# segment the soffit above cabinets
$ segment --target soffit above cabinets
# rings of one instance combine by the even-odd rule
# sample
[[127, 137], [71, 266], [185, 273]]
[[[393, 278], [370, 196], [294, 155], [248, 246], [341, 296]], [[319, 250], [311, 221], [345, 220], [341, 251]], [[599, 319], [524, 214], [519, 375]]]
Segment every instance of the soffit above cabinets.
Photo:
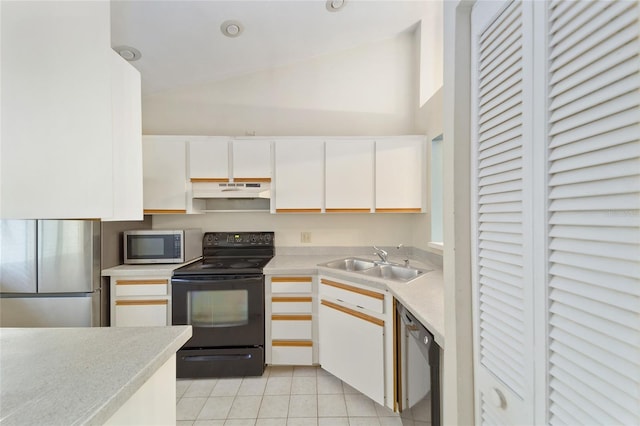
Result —
[[[143, 94], [222, 80], [237, 75], [299, 62], [321, 55], [348, 50], [371, 42], [394, 37], [403, 32], [414, 29], [426, 12], [428, 1], [416, 0], [409, 1], [393, 0], [375, 1], [349, 0], [339, 12], [327, 12], [326, 0], [284, 1], [250, 1], [246, 0], [224, 1], [111, 1], [111, 28], [112, 46], [131, 46], [141, 51], [141, 57], [132, 63], [143, 75]], [[223, 35], [219, 27], [228, 20], [239, 22], [242, 27], [242, 33], [232, 38]]]

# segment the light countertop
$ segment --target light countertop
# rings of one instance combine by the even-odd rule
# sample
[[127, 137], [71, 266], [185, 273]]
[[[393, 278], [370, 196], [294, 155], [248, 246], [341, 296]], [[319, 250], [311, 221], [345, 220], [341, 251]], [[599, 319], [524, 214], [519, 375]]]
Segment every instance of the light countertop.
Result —
[[[435, 265], [412, 260], [410, 264], [417, 268], [432, 270], [407, 283], [362, 276], [356, 273], [344, 271], [318, 266], [320, 264], [350, 256], [345, 254], [329, 255], [308, 255], [276, 255], [263, 270], [266, 275], [293, 274], [317, 274], [334, 276], [383, 290], [387, 290], [419, 320], [434, 336], [436, 343], [444, 349], [445, 340], [444, 327], [444, 297], [443, 276], [441, 268]], [[375, 259], [368, 255], [355, 254], [355, 257], [366, 259]]]
[[124, 264], [101, 270], [101, 276], [140, 276], [149, 275], [166, 274], [171, 275], [174, 270], [200, 260], [201, 256], [197, 258], [184, 263], [174, 264], [162, 264], [158, 263], [154, 264]]
[[0, 405], [2, 412], [1, 425], [40, 425], [103, 424], [192, 336], [191, 326], [120, 328], [0, 328]]

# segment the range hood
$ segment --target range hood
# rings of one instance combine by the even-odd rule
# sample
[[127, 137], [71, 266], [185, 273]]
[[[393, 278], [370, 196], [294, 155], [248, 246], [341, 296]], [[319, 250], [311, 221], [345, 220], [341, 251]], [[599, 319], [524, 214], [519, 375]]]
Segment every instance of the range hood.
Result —
[[269, 199], [271, 194], [270, 189], [270, 183], [266, 182], [248, 182], [226, 183], [202, 182], [193, 182], [192, 191], [192, 195], [194, 199], [254, 199], [258, 198], [265, 199]]

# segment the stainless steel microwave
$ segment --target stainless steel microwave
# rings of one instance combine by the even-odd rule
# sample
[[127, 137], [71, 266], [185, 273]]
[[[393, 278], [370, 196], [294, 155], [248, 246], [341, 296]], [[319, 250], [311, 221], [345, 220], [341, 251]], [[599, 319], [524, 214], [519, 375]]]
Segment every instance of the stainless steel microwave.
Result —
[[198, 229], [188, 229], [184, 230], [140, 230], [124, 231], [123, 236], [124, 264], [132, 264], [183, 263], [202, 256], [202, 231]]

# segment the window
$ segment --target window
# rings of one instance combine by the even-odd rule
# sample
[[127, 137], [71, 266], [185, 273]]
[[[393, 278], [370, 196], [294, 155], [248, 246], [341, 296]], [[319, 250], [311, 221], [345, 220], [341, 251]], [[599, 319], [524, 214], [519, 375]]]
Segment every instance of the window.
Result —
[[439, 135], [431, 141], [431, 162], [430, 166], [431, 172], [431, 237], [429, 245], [434, 248], [442, 249], [443, 241], [443, 135]]

